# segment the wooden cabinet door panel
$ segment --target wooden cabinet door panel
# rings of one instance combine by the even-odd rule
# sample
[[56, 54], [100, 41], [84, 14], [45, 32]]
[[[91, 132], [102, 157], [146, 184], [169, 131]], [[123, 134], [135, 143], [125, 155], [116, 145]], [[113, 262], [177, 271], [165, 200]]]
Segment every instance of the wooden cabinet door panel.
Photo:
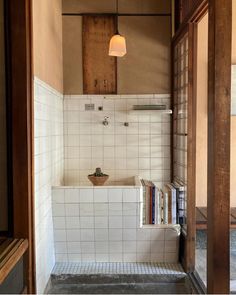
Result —
[[83, 17], [83, 88], [84, 94], [117, 94], [117, 65], [116, 58], [108, 56], [109, 46], [109, 42], [111, 38], [116, 32], [116, 19], [114, 15], [109, 16], [105, 15], [88, 15]]

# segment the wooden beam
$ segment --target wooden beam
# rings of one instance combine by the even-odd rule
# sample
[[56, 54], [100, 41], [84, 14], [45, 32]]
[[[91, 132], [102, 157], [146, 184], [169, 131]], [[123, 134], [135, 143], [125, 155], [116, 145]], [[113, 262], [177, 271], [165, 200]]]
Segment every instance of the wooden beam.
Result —
[[195, 250], [196, 228], [196, 221], [195, 223], [196, 215], [195, 209], [196, 197], [196, 134], [196, 103], [197, 105], [196, 96], [196, 62], [197, 58], [196, 56], [197, 52], [196, 48], [197, 40], [197, 25], [193, 23], [188, 25], [189, 29], [188, 38], [189, 50], [188, 55], [189, 59], [188, 64], [188, 121], [187, 152], [187, 194], [192, 197], [187, 197], [187, 228], [186, 251], [185, 257], [186, 265], [185, 270], [188, 272], [193, 272], [195, 267]]
[[6, 2], [6, 13], [7, 19], [6, 23], [7, 29], [7, 65], [8, 69], [7, 78], [8, 82], [7, 89], [8, 98], [11, 102], [12, 148], [12, 158], [13, 208], [13, 237], [27, 239], [29, 244], [28, 250], [25, 255], [25, 271], [27, 288], [30, 293], [35, 293], [35, 287], [34, 244], [34, 227], [33, 208], [34, 208], [33, 195], [33, 107], [32, 50], [32, 13], [31, 0], [12, 0]]
[[208, 79], [208, 214], [207, 212], [208, 220], [207, 224], [208, 228], [207, 249], [207, 293], [216, 294], [230, 294], [230, 264], [229, 251], [230, 247], [229, 240], [230, 193], [230, 125], [231, 61], [232, 5], [232, 0], [209, 0], [209, 50]]

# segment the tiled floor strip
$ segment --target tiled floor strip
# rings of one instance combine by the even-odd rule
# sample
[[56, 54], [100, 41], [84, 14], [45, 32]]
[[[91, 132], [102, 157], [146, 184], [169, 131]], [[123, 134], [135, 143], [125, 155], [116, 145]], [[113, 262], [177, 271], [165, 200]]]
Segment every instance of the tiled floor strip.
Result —
[[64, 263], [56, 263], [54, 268], [52, 274], [58, 275], [63, 274], [76, 274], [80, 275], [85, 274], [172, 274], [174, 275], [179, 274], [183, 274], [184, 272], [180, 264], [162, 263], [68, 263], [62, 262]]

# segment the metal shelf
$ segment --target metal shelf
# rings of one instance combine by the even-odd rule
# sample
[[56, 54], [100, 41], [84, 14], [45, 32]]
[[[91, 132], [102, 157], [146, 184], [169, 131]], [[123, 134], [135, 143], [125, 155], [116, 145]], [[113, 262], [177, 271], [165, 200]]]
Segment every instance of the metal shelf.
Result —
[[141, 115], [147, 114], [149, 115], [153, 113], [162, 114], [167, 114], [171, 115], [173, 113], [172, 110], [168, 109], [164, 110], [158, 110], [152, 109], [148, 110], [144, 109], [146, 110], [132, 110], [128, 113], [140, 114]]

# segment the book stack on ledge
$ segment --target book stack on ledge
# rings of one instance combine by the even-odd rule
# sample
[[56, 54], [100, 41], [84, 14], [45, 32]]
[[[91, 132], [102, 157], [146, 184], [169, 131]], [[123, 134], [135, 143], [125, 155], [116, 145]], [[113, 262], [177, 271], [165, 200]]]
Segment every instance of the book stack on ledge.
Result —
[[179, 181], [176, 181], [172, 183], [168, 183], [165, 185], [163, 190], [157, 187], [153, 182], [146, 180], [142, 179], [141, 181], [143, 188], [143, 224], [181, 224], [185, 224], [186, 215], [185, 204], [185, 188], [184, 184]]

